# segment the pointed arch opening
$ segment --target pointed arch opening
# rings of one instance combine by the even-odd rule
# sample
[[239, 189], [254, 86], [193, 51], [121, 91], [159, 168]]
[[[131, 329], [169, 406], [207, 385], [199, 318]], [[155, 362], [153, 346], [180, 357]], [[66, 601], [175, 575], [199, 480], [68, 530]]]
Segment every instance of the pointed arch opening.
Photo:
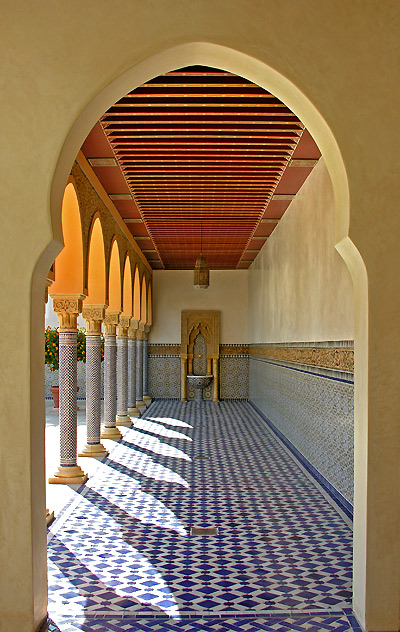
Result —
[[141, 302], [140, 281], [139, 270], [136, 265], [134, 278], [133, 295], [133, 315], [134, 319], [140, 321], [141, 319]]
[[89, 236], [88, 259], [88, 293], [84, 304], [104, 305], [106, 296], [106, 268], [105, 261], [104, 238], [99, 216], [97, 213], [93, 219]]
[[81, 217], [79, 203], [73, 182], [69, 182], [65, 189], [62, 201], [61, 212], [61, 219], [64, 244], [64, 248], [55, 259], [54, 268], [55, 279], [51, 287], [51, 294], [84, 294], [84, 284], [83, 247]]
[[128, 316], [132, 316], [132, 272], [130, 258], [129, 253], [125, 259], [124, 271], [123, 280], [123, 296], [122, 311], [123, 315]]
[[122, 294], [121, 290], [122, 286], [121, 281], [121, 264], [118, 244], [116, 239], [114, 238], [111, 250], [109, 272], [109, 310], [112, 311], [120, 312], [122, 307]]
[[146, 284], [146, 280], [144, 275], [142, 279], [141, 294], [141, 316], [140, 318], [142, 323], [147, 324], [147, 305]]

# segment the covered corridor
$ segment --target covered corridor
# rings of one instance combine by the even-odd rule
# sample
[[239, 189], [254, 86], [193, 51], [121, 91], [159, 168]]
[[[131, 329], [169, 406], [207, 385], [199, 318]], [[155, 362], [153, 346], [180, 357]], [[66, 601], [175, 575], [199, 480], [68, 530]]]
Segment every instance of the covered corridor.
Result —
[[[202, 402], [154, 401], [132, 429], [122, 428], [124, 435], [73, 498], [49, 529], [49, 615], [52, 621], [50, 629], [65, 632], [93, 630], [97, 632], [143, 631], [290, 630], [356, 631], [357, 625], [351, 610], [352, 535], [350, 519], [299, 464], [248, 402]], [[200, 529], [211, 529], [211, 533], [195, 534]]]

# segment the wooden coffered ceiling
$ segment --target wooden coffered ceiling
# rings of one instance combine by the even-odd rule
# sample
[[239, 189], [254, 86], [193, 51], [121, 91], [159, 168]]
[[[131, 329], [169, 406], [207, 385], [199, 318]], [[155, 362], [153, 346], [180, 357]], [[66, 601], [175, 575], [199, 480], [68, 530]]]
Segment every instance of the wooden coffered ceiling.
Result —
[[193, 66], [159, 76], [134, 90], [109, 109], [92, 130], [81, 149], [152, 267], [158, 269], [192, 269], [199, 254], [201, 225], [203, 236], [203, 252], [211, 269], [248, 268], [253, 261], [320, 157], [320, 153], [312, 138], [299, 119], [276, 97], [247, 80], [227, 72], [207, 67]]

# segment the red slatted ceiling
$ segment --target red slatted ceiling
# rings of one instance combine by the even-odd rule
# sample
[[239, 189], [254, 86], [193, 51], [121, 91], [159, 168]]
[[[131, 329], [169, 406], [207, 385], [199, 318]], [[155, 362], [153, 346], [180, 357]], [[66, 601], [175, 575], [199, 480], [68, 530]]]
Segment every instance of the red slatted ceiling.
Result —
[[[238, 76], [219, 70], [196, 66], [159, 76], [131, 92], [108, 110], [101, 120], [101, 124], [135, 201], [150, 238], [138, 242], [153, 266], [169, 269], [192, 269], [200, 250], [200, 226], [203, 225], [203, 252], [210, 268], [220, 269], [248, 267], [276, 224], [269, 224], [261, 229], [260, 221], [269, 216], [266, 209], [286, 169], [304, 129], [299, 119], [278, 99], [258, 86]], [[257, 228], [264, 240], [250, 242]]]

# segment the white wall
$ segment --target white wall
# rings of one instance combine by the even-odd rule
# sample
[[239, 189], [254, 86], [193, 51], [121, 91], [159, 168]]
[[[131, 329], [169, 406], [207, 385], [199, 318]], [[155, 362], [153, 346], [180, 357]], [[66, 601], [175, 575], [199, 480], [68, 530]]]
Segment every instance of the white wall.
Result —
[[353, 339], [353, 291], [351, 277], [343, 260], [335, 249], [335, 215], [332, 185], [324, 163], [321, 158], [252, 265], [249, 271], [249, 342], [284, 342], [340, 340]]
[[195, 289], [193, 285], [193, 271], [189, 270], [177, 271], [155, 270], [153, 278], [153, 324], [150, 335], [150, 342], [157, 343], [180, 343], [181, 337], [181, 311], [193, 309], [221, 310], [221, 321], [220, 342], [226, 344], [247, 343], [247, 304], [248, 300], [247, 285], [248, 274], [247, 270], [210, 271], [210, 287], [206, 290]]

